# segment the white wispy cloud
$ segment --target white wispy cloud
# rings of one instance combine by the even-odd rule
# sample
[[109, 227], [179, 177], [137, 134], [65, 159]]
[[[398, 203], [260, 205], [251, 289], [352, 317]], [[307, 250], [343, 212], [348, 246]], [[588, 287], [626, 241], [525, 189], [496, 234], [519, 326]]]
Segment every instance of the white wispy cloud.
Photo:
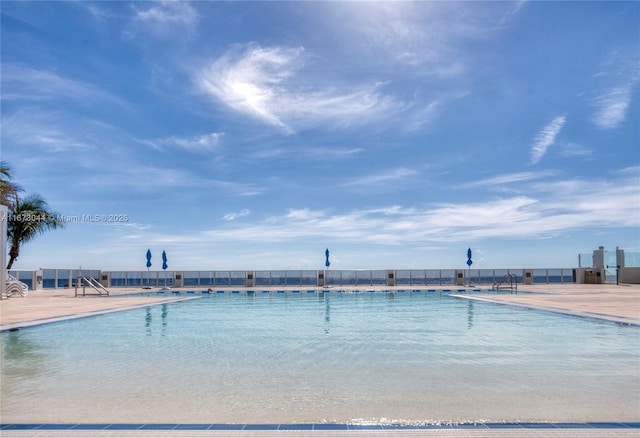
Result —
[[460, 89], [453, 91], [430, 91], [428, 96], [421, 96], [417, 92], [406, 105], [400, 121], [399, 121], [407, 131], [418, 131], [424, 128], [429, 128], [433, 123], [446, 109], [451, 104], [468, 96], [471, 93], [465, 89]]
[[337, 147], [333, 148], [325, 147], [311, 147], [309, 148], [305, 148], [303, 154], [310, 158], [317, 159], [323, 159], [348, 158], [356, 156], [361, 154], [366, 150], [360, 147], [342, 148]]
[[379, 90], [381, 83], [345, 86], [334, 85], [323, 87], [320, 83], [318, 76], [311, 77], [302, 71], [309, 58], [305, 57], [305, 48], [280, 46], [264, 47], [252, 45], [243, 50], [233, 49], [197, 73], [196, 81], [203, 91], [237, 111], [289, 132], [293, 132], [300, 127], [314, 126], [329, 121], [342, 126], [358, 122], [365, 122], [378, 119], [398, 105], [390, 98], [381, 94]]
[[506, 3], [507, 8], [500, 19], [499, 27], [507, 25], [512, 22], [514, 18], [518, 15], [520, 11], [530, 0], [519, 0], [513, 3], [509, 2]]
[[635, 95], [635, 91], [640, 83], [640, 55], [637, 48], [617, 47], [610, 51], [601, 66], [602, 70], [593, 75], [599, 83], [598, 89], [593, 96], [591, 104], [595, 109], [592, 118], [593, 123], [600, 129], [615, 129], [621, 127], [626, 120], [627, 114]]
[[640, 208], [637, 176], [630, 170], [606, 180], [566, 180], [542, 181], [531, 185], [530, 196], [513, 196], [478, 202], [437, 204], [424, 207], [406, 207], [395, 205], [384, 208], [354, 210], [338, 213], [327, 210], [291, 209], [281, 215], [275, 215], [252, 224], [243, 223], [241, 227], [227, 227], [209, 230], [187, 238], [196, 241], [250, 242], [255, 243], [292, 242], [301, 239], [328, 239], [353, 242], [367, 242], [389, 245], [415, 244], [419, 242], [461, 242], [488, 239], [543, 239], [590, 227], [640, 227]]
[[[209, 187], [223, 191], [233, 197], [242, 196], [254, 196], [265, 192], [264, 185], [216, 179], [194, 173], [182, 167], [158, 162], [148, 155], [144, 159], [135, 153], [140, 143], [160, 149], [178, 147], [198, 151], [216, 151], [218, 135], [214, 133], [189, 138], [171, 137], [157, 141], [137, 140], [118, 128], [99, 121], [61, 112], [48, 112], [30, 108], [3, 115], [1, 120], [3, 146], [18, 151], [13, 162], [19, 167], [29, 169], [37, 174], [47, 174], [49, 181], [56, 175], [67, 179], [68, 175], [62, 168], [77, 173], [76, 177], [83, 182], [73, 189], [103, 194], [127, 190], [147, 193], [174, 187]], [[110, 175], [108, 183], [104, 180], [106, 173]]]
[[37, 155], [41, 159], [50, 160], [54, 157], [49, 157], [47, 153], [78, 152], [86, 152], [98, 149], [96, 143], [90, 139], [94, 134], [93, 130], [100, 127], [94, 122], [84, 119], [76, 119], [76, 126], [72, 133], [67, 127], [70, 122], [66, 116], [57, 112], [49, 112], [28, 108], [30, 109], [19, 110], [11, 114], [3, 115], [2, 119], [3, 133], [3, 142], [5, 146], [19, 147]]
[[218, 132], [200, 135], [190, 137], [185, 137], [171, 136], [167, 138], [154, 140], [140, 140], [141, 142], [150, 146], [156, 149], [172, 148], [176, 146], [195, 153], [210, 152], [217, 150], [219, 146], [224, 133]]
[[407, 127], [408, 131], [415, 131], [419, 130], [430, 123], [436, 116], [439, 112], [442, 105], [442, 101], [435, 100], [430, 102], [424, 107], [412, 113]]
[[[364, 41], [371, 45], [370, 50], [382, 51], [397, 61], [411, 65], [418, 65], [424, 62], [442, 58], [442, 51], [448, 49], [446, 40], [452, 35], [442, 21], [434, 19], [436, 15], [442, 17], [442, 8], [425, 7], [425, 5], [403, 4], [393, 4], [381, 2], [369, 4], [365, 7], [358, 3], [351, 5], [353, 13], [358, 15], [358, 20], [348, 20], [353, 31], [360, 33], [365, 37]], [[432, 44], [436, 41], [435, 34], [440, 34], [438, 44]], [[425, 26], [425, 22], [431, 22], [431, 26]], [[456, 63], [456, 70], [460, 69], [460, 64]]]
[[615, 173], [617, 174], [626, 177], [631, 177], [636, 179], [636, 180], [640, 179], [640, 166], [631, 166], [619, 170]]
[[362, 177], [345, 182], [340, 186], [347, 187], [357, 187], [355, 186], [369, 187], [373, 185], [385, 184], [393, 181], [404, 180], [404, 179], [418, 175], [419, 171], [403, 167], [393, 169], [385, 173], [381, 172], [378, 172], [372, 175]]
[[529, 181], [542, 178], [547, 177], [552, 173], [548, 171], [543, 172], [520, 172], [500, 175], [485, 179], [461, 184], [454, 186], [454, 188], [471, 188], [491, 186], [502, 185], [526, 181]]
[[211, 133], [200, 136], [186, 139], [183, 138], [171, 137], [171, 141], [175, 142], [178, 145], [188, 150], [197, 152], [204, 151], [210, 151], [216, 149], [219, 145], [221, 138], [225, 133]]
[[223, 220], [228, 221], [232, 221], [244, 216], [246, 216], [250, 214], [250, 210], [248, 209], [244, 209], [239, 212], [235, 212], [229, 213], [223, 216]]
[[[162, 1], [150, 3], [152, 5], [141, 10], [134, 6], [134, 21], [145, 29], [158, 36], [165, 36], [174, 34], [178, 32], [191, 34], [200, 19], [200, 15], [192, 5], [186, 2], [178, 1]], [[148, 3], [141, 3], [146, 6]]]
[[288, 160], [292, 161], [323, 160], [348, 159], [359, 155], [363, 153], [366, 149], [355, 147], [351, 148], [329, 147], [316, 147], [308, 146], [303, 148], [291, 147], [286, 147], [264, 148], [254, 151], [249, 158], [255, 160]]
[[[95, 194], [108, 195], [114, 193], [136, 193], [148, 195], [166, 194], [172, 191], [187, 193], [183, 197], [188, 195], [196, 190], [207, 190], [223, 192], [228, 198], [256, 196], [264, 193], [266, 189], [258, 184], [212, 178], [206, 175], [195, 173], [183, 167], [150, 163], [142, 163], [143, 160], [128, 162], [124, 159], [114, 159], [112, 164], [105, 166], [103, 162], [93, 166], [109, 172], [110, 178], [109, 185], [105, 184], [104, 174], [96, 172], [84, 174], [82, 181], [82, 189]], [[114, 155], [113, 157], [121, 157], [121, 155]]]
[[620, 127], [624, 122], [633, 97], [633, 92], [636, 85], [636, 81], [630, 81], [621, 86], [613, 88], [601, 94], [595, 99], [594, 103], [596, 110], [593, 116], [593, 121], [598, 128], [605, 129], [614, 129]]
[[117, 105], [124, 109], [131, 110], [129, 103], [113, 93], [89, 83], [64, 77], [59, 74], [49, 71], [18, 64], [2, 64], [2, 99], [12, 101], [31, 101], [35, 102], [58, 101], [73, 101], [81, 105], [87, 105], [94, 104], [98, 101]]
[[82, 8], [98, 23], [102, 24], [115, 16], [115, 14], [107, 9], [100, 6], [98, 4], [86, 2], [78, 2], [77, 5]]
[[461, 56], [461, 45], [466, 41], [482, 38], [510, 23], [522, 7], [524, 2], [511, 3], [499, 2], [479, 7], [471, 2], [463, 3], [437, 2], [338, 2], [327, 12], [331, 18], [331, 28], [328, 32], [335, 34], [341, 45], [345, 46], [358, 57], [363, 54], [373, 56], [384, 64], [417, 68], [420, 75], [441, 78], [450, 78], [459, 76], [467, 72], [469, 68], [467, 56]]
[[272, 48], [251, 47], [243, 53], [237, 53], [229, 52], [217, 60], [207, 69], [200, 72], [199, 83], [203, 89], [234, 109], [262, 119], [270, 124], [289, 129], [279, 113], [283, 108], [274, 108], [274, 100], [286, 90], [282, 88], [282, 84], [298, 69], [300, 64], [299, 57], [304, 49], [300, 48], [270, 47]]
[[640, 192], [638, 188], [638, 174], [619, 172], [619, 176], [610, 179], [576, 180], [540, 182], [533, 184], [531, 189], [549, 195], [539, 210], [542, 215], [549, 218], [550, 222], [559, 222], [567, 228], [571, 228], [570, 221], [575, 221], [575, 227], [600, 227], [615, 226], [636, 227], [640, 226]]
[[593, 149], [586, 147], [582, 145], [570, 142], [562, 145], [560, 152], [563, 156], [570, 157], [590, 157], [593, 153]]
[[539, 132], [534, 141], [534, 143], [531, 148], [531, 164], [537, 164], [546, 153], [548, 148], [555, 142], [556, 137], [560, 132], [566, 121], [566, 115], [556, 117]]
[[[640, 227], [640, 194], [638, 190], [638, 168], [636, 166], [614, 172], [607, 179], [588, 180], [584, 179], [539, 181], [531, 185], [529, 195], [506, 197], [474, 202], [455, 202], [422, 206], [391, 205], [386, 207], [340, 211], [329, 209], [292, 208], [282, 213], [263, 217], [252, 213], [253, 221], [243, 220], [240, 224], [231, 219], [239, 218], [243, 211], [231, 213], [221, 219], [219, 226], [195, 232], [182, 232], [174, 228], [169, 235], [156, 229], [139, 230], [120, 227], [118, 239], [110, 239], [119, 246], [135, 245], [143, 241], [145, 246], [173, 245], [172, 253], [179, 251], [191, 253], [213, 246], [237, 248], [236, 262], [265, 266], [264, 255], [270, 251], [269, 245], [278, 245], [287, 248], [281, 251], [272, 247], [280, 256], [294, 248], [304, 254], [309, 251], [309, 242], [333, 242], [343, 248], [353, 244], [380, 250], [381, 245], [391, 254], [395, 248], [433, 248], [441, 245], [445, 248], [457, 245], [466, 248], [467, 242], [524, 240], [547, 239], [595, 228], [603, 230], [625, 227], [632, 231]], [[265, 245], [265, 251], [260, 251], [262, 261], [253, 258], [256, 245]], [[299, 258], [292, 262], [294, 268], [307, 265]], [[120, 248], [117, 253], [122, 253], [126, 248]]]

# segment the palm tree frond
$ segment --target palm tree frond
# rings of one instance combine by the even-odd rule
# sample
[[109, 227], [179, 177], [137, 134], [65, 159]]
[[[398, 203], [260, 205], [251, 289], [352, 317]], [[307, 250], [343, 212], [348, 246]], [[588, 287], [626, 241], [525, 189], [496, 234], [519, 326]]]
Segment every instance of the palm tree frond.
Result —
[[20, 246], [48, 230], [64, 227], [64, 222], [59, 219], [60, 215], [56, 212], [49, 209], [47, 202], [37, 194], [31, 194], [23, 199], [16, 197], [16, 201], [9, 216], [7, 226], [7, 233], [10, 246], [9, 254], [10, 256], [8, 267], [9, 269], [19, 254]]
[[4, 161], [0, 160], [0, 204], [7, 206], [11, 209], [16, 201], [19, 192], [24, 191], [20, 186], [12, 182], [11, 167]]

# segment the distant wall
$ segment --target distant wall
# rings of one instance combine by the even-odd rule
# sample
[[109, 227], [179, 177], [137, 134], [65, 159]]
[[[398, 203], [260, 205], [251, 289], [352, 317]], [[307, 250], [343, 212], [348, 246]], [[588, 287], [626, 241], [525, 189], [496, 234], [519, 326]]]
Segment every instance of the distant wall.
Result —
[[270, 271], [266, 270], [244, 271], [112, 271], [68, 269], [12, 270], [11, 274], [28, 285], [30, 289], [46, 289], [73, 288], [79, 276], [92, 277], [106, 287], [212, 287], [311, 286], [435, 286], [492, 284], [503, 281], [508, 278], [510, 282], [533, 284], [575, 283], [574, 268], [543, 268], [539, 269], [411, 269], [363, 270], [286, 270]]
[[619, 282], [621, 283], [636, 284], [640, 284], [640, 267], [626, 267], [620, 269], [619, 274]]

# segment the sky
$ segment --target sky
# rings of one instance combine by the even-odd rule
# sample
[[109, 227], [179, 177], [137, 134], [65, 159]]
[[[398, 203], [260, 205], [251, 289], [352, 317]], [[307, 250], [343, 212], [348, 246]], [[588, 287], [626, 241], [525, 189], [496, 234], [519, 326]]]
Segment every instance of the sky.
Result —
[[152, 269], [161, 270], [161, 252], [167, 252], [169, 270], [246, 270], [323, 269], [328, 247], [332, 269], [466, 269], [467, 248], [473, 249], [473, 268], [577, 268], [579, 254], [589, 254], [600, 246], [640, 252], [640, 2], [340, 2], [301, 2], [1, 1], [1, 158], [12, 166], [14, 179], [27, 193], [39, 193], [67, 226], [45, 233], [23, 246], [14, 269], [77, 268], [112, 270], [146, 270], [146, 250], [152, 251]]

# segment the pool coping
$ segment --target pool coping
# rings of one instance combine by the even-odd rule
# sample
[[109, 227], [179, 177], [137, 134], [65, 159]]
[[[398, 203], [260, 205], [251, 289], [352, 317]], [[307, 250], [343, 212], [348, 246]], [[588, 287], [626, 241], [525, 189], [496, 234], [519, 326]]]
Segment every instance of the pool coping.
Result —
[[[598, 313], [575, 310], [527, 303], [522, 303], [499, 300], [471, 295], [450, 294], [451, 297], [503, 305], [553, 313], [561, 315], [592, 319], [596, 319], [624, 325], [636, 326], [640, 327], [640, 323], [637, 320], [623, 317]], [[535, 294], [535, 292], [520, 291], [523, 293], [530, 293]]]
[[33, 320], [0, 325], [0, 332], [10, 331], [59, 322], [102, 315], [107, 314], [166, 304], [197, 299], [201, 299], [201, 296], [190, 296], [188, 297], [179, 297], [163, 299], [162, 301], [152, 302], [121, 307], [96, 310], [42, 318]]
[[640, 429], [640, 421], [636, 422], [543, 422], [472, 423], [408, 424], [385, 424], [311, 423], [272, 424], [234, 423], [123, 423], [14, 423], [0, 424], [0, 431], [17, 430], [59, 430], [76, 431], [80, 430], [131, 431], [153, 430], [158, 431], [195, 431], [199, 430], [236, 431], [338, 431], [359, 430], [423, 430], [430, 429], [441, 430], [464, 429], [555, 429]]

